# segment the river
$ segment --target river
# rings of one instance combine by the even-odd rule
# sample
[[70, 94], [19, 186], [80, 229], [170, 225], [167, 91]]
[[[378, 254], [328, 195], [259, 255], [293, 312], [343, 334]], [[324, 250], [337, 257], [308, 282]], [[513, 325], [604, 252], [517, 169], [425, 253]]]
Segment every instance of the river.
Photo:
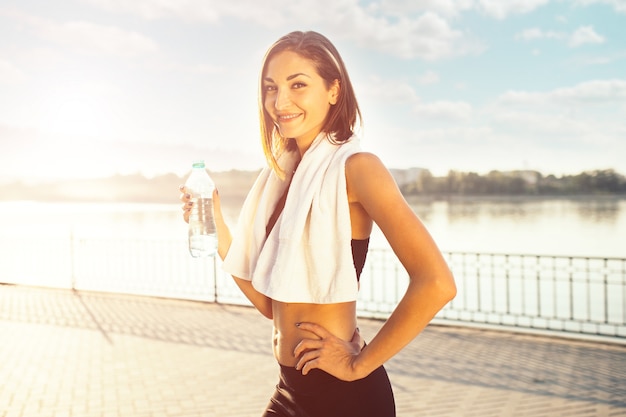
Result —
[[[437, 317], [454, 321], [494, 324], [626, 337], [625, 273], [626, 245], [626, 199], [606, 198], [553, 199], [501, 198], [442, 201], [412, 201], [412, 206], [450, 260], [460, 294]], [[239, 303], [247, 303], [230, 277], [218, 272], [218, 265], [203, 259], [191, 258], [186, 247], [186, 224], [182, 221], [179, 204], [124, 204], [0, 202], [0, 283], [6, 283], [122, 293]], [[362, 276], [359, 303], [361, 314], [385, 315], [394, 307], [408, 279], [389, 250], [371, 250]], [[382, 233], [375, 229], [370, 243], [373, 248], [389, 248]], [[225, 206], [226, 220], [234, 226], [239, 207]]]
[[[578, 198], [500, 198], [458, 199], [446, 201], [411, 200], [412, 207], [425, 224], [442, 250], [450, 252], [502, 253], [626, 258], [626, 199], [611, 197]], [[101, 237], [178, 239], [186, 234], [186, 225], [181, 221], [179, 204], [73, 203], [20, 202], [0, 202], [0, 227], [4, 237], [29, 235], [33, 237], [66, 237], [71, 234], [80, 237]], [[387, 244], [379, 230], [375, 230], [372, 237], [372, 247], [386, 248]], [[238, 207], [225, 207], [225, 214], [231, 226], [236, 222]]]

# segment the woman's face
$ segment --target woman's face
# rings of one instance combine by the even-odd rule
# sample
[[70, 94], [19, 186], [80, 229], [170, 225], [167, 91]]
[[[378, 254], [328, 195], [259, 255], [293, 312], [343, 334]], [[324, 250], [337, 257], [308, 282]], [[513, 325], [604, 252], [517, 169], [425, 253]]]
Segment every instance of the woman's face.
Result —
[[282, 137], [296, 139], [300, 146], [309, 144], [321, 131], [330, 107], [336, 103], [339, 90], [338, 80], [328, 89], [325, 82], [319, 75], [312, 61], [304, 58], [292, 51], [284, 51], [277, 54], [268, 62], [266, 72], [263, 76], [264, 107], [278, 128]]

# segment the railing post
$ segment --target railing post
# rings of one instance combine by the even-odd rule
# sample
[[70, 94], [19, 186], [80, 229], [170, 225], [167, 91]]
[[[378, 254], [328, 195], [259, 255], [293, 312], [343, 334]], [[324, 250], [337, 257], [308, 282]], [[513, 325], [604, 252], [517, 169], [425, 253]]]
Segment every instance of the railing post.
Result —
[[212, 256], [213, 262], [213, 271], [214, 291], [214, 298], [213, 302], [217, 304], [218, 302], [219, 304], [218, 295], [218, 286], [217, 265], [217, 256], [216, 254]]
[[622, 289], [622, 307], [622, 324], [626, 323], [626, 259], [622, 259], [621, 261], [620, 282]]
[[542, 303], [541, 288], [540, 273], [538, 268], [539, 262], [539, 256], [536, 257], [537, 268], [537, 272], [535, 278], [536, 283], [537, 301], [537, 313], [539, 318], [542, 318]]
[[603, 276], [603, 285], [604, 307], [604, 323], [607, 324], [609, 323], [609, 317], [608, 313], [609, 309], [608, 284], [608, 259], [604, 257], [603, 262], [603, 267], [604, 271]]
[[575, 289], [574, 286], [573, 273], [572, 258], [569, 258], [569, 263], [568, 267], [569, 271], [568, 275], [570, 287], [569, 293], [570, 295], [570, 320], [574, 320], [574, 304], [575, 300], [574, 293]]
[[481, 292], [481, 277], [480, 270], [478, 267], [479, 258], [479, 254], [477, 252], [475, 255], [476, 268], [475, 266], [476, 286], [477, 298], [478, 312], [484, 314], [483, 310]]
[[76, 289], [76, 276], [75, 265], [76, 261], [75, 256], [75, 238], [73, 228], [70, 228], [69, 251], [70, 273], [71, 289], [74, 290]]

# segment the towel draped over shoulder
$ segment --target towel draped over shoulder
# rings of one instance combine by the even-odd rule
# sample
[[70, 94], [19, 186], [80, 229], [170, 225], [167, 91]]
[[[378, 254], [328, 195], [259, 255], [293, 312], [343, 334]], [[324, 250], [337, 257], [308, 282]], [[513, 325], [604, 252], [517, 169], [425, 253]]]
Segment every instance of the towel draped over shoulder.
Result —
[[[285, 152], [278, 158], [278, 163], [287, 174], [283, 181], [268, 167], [263, 169], [244, 202], [230, 248], [223, 264], [223, 269], [236, 277], [251, 281], [254, 288], [261, 293], [275, 300], [283, 302], [325, 304], [355, 301], [358, 293], [358, 284], [351, 251], [351, 228], [349, 206], [346, 187], [345, 164], [348, 157], [360, 151], [358, 138], [354, 136], [345, 142], [338, 144], [326, 133], [321, 133], [313, 142], [298, 164], [299, 157], [297, 151]], [[267, 237], [266, 228], [280, 198], [289, 187], [283, 211]]]

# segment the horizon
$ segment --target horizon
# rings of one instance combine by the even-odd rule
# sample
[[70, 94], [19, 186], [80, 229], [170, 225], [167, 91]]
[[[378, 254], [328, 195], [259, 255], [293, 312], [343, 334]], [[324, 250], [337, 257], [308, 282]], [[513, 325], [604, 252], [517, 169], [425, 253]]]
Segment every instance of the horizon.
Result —
[[[141, 172], [117, 173], [113, 173], [100, 176], [84, 177], [50, 178], [29, 178], [25, 177], [19, 178], [0, 178], [0, 187], [21, 184], [25, 186], [39, 186], [48, 184], [63, 183], [75, 181], [81, 182], [113, 180], [118, 178], [136, 177], [150, 181], [170, 176], [175, 176], [183, 181], [189, 173], [189, 171], [181, 173], [173, 172], [164, 172], [151, 175], [147, 175]], [[428, 168], [420, 167], [411, 167], [407, 168], [388, 168], [393, 175], [414, 171], [428, 171], [436, 178], [445, 178], [452, 172], [459, 174], [476, 174], [484, 178], [493, 172], [498, 172], [504, 174], [510, 174], [530, 172], [537, 173], [543, 178], [553, 176], [560, 180], [566, 177], [601, 172], [611, 171], [620, 176], [626, 178], [626, 173], [609, 168], [603, 169], [603, 168], [583, 170], [576, 172], [559, 174], [528, 169], [500, 170], [489, 170], [482, 172], [471, 171], [451, 170], [445, 173], [439, 174], [432, 173]], [[230, 168], [225, 170], [208, 170], [213, 175], [227, 176], [231, 173], [235, 172], [246, 175], [254, 175], [259, 172], [261, 168], [251, 169]]]
[[204, 158], [210, 171], [257, 170], [265, 165], [258, 134], [257, 95], [258, 72], [264, 52], [279, 37], [295, 29], [315, 30], [327, 36], [336, 46], [345, 61], [363, 113], [363, 129], [359, 132], [364, 150], [377, 154], [389, 169], [424, 168], [441, 177], [451, 171], [476, 172], [528, 170], [558, 176], [609, 169], [626, 174], [626, 8], [620, 0], [539, 0], [532, 2], [492, 2], [484, 0], [449, 2], [382, 0], [323, 1], [288, 9], [283, 0], [238, 0], [228, 5], [195, 0], [183, 3], [143, 0], [127, 3], [110, 0], [66, 0], [63, 7], [40, 0], [5, 0], [0, 7], [0, 33], [6, 41], [0, 48], [0, 182], [97, 178], [140, 173], [148, 178], [169, 173], [184, 175], [193, 160]]

